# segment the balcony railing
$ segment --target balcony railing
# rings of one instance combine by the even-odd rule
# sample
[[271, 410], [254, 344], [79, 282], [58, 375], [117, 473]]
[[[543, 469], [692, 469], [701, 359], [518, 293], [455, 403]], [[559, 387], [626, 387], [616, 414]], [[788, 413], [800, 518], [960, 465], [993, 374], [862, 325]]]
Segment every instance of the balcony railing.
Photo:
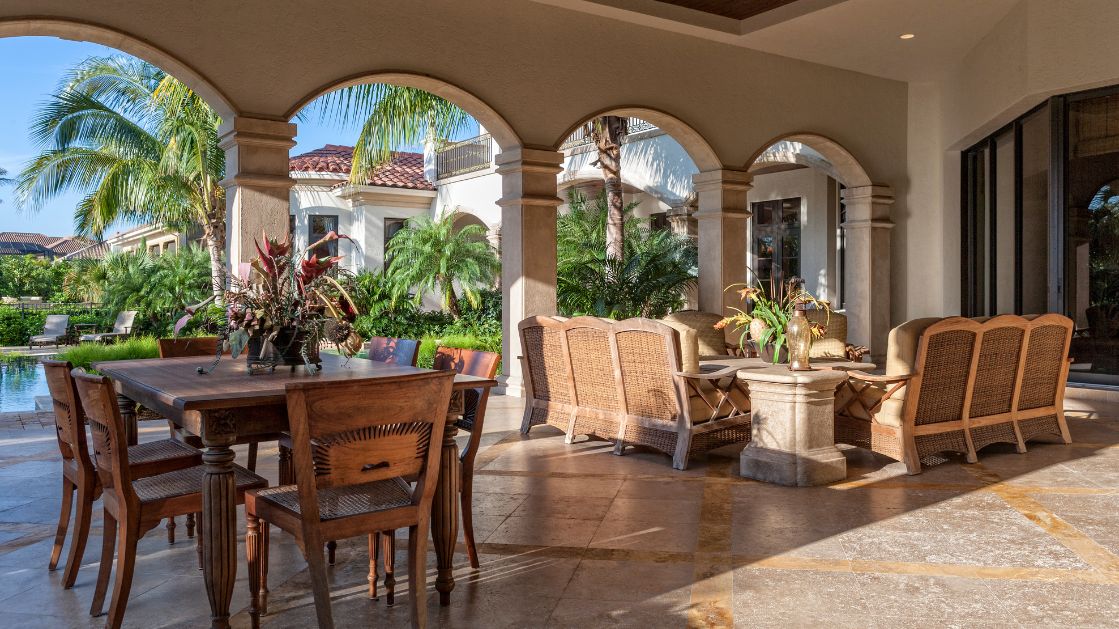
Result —
[[485, 134], [444, 146], [436, 151], [436, 168], [437, 178], [441, 179], [489, 168], [492, 162], [492, 143], [490, 134]]
[[[656, 126], [640, 118], [632, 117], [628, 117], [628, 132], [626, 138], [623, 139], [623, 143], [627, 142], [634, 136], [647, 132], [659, 130]], [[592, 143], [592, 139], [587, 132], [586, 124], [576, 130], [561, 146], [561, 150], [566, 150], [587, 145]]]

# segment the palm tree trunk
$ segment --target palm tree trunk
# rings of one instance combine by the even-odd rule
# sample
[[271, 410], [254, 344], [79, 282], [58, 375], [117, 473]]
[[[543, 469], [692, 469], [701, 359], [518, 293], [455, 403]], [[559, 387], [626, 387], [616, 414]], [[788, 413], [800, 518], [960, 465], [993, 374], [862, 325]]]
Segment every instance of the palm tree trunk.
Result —
[[462, 314], [459, 305], [459, 301], [453, 286], [453, 282], [448, 281], [444, 284], [445, 296], [444, 301], [446, 302], [449, 313], [452, 315], [453, 319], [458, 320]]
[[607, 196], [608, 206], [606, 240], [606, 254], [608, 259], [621, 260], [624, 256], [624, 205], [621, 175], [621, 144], [628, 131], [628, 118], [616, 116], [603, 116], [592, 124], [592, 137], [597, 147], [599, 167], [603, 174], [605, 192]]

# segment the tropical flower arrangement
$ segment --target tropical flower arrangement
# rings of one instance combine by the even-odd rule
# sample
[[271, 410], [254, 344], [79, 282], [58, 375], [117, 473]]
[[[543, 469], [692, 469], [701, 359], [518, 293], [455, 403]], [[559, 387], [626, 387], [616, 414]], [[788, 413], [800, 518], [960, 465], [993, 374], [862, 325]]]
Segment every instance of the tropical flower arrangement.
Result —
[[[734, 313], [715, 324], [717, 330], [733, 325], [733, 330], [740, 333], [739, 348], [745, 350], [748, 338], [756, 344], [755, 350], [775, 363], [781, 362], [782, 349], [787, 347], [788, 341], [786, 335], [787, 327], [797, 306], [812, 305], [817, 309], [824, 311], [830, 317], [830, 306], [828, 302], [817, 298], [803, 288], [803, 280], [793, 277], [787, 283], [784, 298], [778, 300], [768, 296], [761, 284], [733, 284], [725, 290], [736, 290], [744, 304], [744, 308], [731, 308]], [[814, 321], [810, 326], [813, 339], [821, 338], [826, 331], [826, 325]]]
[[[358, 313], [353, 300], [336, 278], [341, 269], [337, 266], [342, 256], [330, 256], [321, 259], [313, 252], [322, 245], [348, 237], [331, 232], [302, 251], [295, 251], [289, 239], [279, 240], [264, 235], [263, 244], [256, 242], [257, 258], [250, 263], [243, 263], [224, 296], [228, 324], [221, 335], [232, 356], [236, 357], [247, 349], [250, 367], [274, 368], [278, 364], [304, 364], [310, 367], [319, 363], [318, 350], [323, 341], [334, 343], [342, 355], [351, 357], [361, 350], [362, 339], [352, 327]], [[212, 299], [187, 309], [187, 314], [176, 325], [176, 333], [204, 306]]]

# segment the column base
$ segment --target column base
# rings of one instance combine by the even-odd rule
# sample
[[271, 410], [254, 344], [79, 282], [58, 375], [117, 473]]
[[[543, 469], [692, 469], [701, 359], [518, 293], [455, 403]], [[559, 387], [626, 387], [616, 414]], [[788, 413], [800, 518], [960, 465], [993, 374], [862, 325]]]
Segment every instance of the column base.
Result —
[[515, 375], [499, 375], [496, 379], [499, 384], [493, 390], [493, 394], [498, 395], [503, 395], [522, 398], [526, 396], [522, 378]]
[[788, 452], [755, 445], [751, 443], [740, 453], [740, 474], [744, 477], [771, 483], [789, 486], [810, 486], [825, 485], [846, 479], [846, 459], [840, 450], [834, 446], [796, 452]]

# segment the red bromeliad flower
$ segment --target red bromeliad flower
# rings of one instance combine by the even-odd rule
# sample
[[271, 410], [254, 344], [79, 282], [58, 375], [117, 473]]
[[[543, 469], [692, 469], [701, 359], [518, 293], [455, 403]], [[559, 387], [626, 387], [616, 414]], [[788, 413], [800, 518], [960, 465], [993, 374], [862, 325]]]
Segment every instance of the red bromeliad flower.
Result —
[[332, 256], [320, 260], [317, 255], [313, 255], [309, 258], [305, 259], [301, 262], [300, 273], [301, 279], [304, 284], [308, 283], [325, 274], [328, 270], [337, 265], [343, 256]]

